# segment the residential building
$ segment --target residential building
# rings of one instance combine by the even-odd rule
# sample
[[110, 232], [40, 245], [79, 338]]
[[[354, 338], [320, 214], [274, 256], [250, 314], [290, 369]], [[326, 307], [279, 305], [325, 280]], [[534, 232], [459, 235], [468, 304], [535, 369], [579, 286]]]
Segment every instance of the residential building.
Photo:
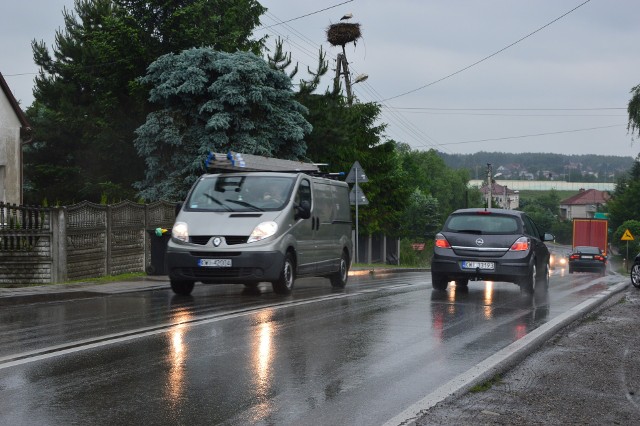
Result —
[[491, 207], [509, 209], [519, 209], [519, 191], [510, 189], [506, 185], [504, 186], [497, 183], [493, 182], [491, 189], [491, 194], [490, 196], [489, 186], [485, 185], [479, 188], [487, 204], [491, 195]]
[[24, 113], [9, 88], [4, 78], [0, 72], [0, 202], [15, 204], [23, 204], [23, 153], [22, 149], [24, 144], [30, 142], [31, 134], [31, 128]]
[[564, 200], [560, 201], [560, 216], [564, 219], [571, 220], [577, 218], [594, 218], [595, 213], [603, 206], [605, 205], [610, 198], [609, 193], [595, 189], [587, 189], [581, 188], [577, 194]]

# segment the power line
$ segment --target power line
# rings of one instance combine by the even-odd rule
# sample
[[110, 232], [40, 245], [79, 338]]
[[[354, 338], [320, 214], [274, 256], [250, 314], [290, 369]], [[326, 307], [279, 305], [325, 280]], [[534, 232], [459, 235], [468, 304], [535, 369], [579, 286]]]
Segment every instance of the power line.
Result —
[[303, 15], [284, 21], [268, 26], [264, 26], [256, 28], [255, 31], [265, 29], [280, 25], [300, 19], [306, 17], [325, 11], [354, 1], [355, 0], [349, 0], [344, 2], [322, 9]]
[[412, 90], [384, 99], [383, 102], [398, 98], [414, 92], [418, 91], [447, 79], [471, 68], [493, 57], [526, 39], [554, 23], [591, 1], [592, 0], [587, 0], [546, 24], [516, 41], [489, 55], [465, 67], [446, 76]]
[[555, 135], [560, 134], [573, 133], [587, 131], [597, 130], [616, 127], [626, 127], [626, 124], [621, 124], [619, 125], [613, 125], [597, 127], [578, 129], [569, 130], [553, 132], [540, 133], [536, 134], [513, 136], [508, 137], [494, 138], [475, 140], [463, 141], [457, 142], [441, 143], [441, 145], [456, 145], [463, 144], [484, 142], [505, 140], [516, 139], [520, 139], [532, 137]]

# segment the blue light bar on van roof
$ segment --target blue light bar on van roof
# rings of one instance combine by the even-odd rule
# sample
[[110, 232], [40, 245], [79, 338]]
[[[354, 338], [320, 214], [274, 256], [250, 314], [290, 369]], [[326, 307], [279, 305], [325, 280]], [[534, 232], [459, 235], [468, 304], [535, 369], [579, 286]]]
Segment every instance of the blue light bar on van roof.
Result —
[[230, 151], [226, 154], [210, 152], [205, 161], [205, 166], [208, 171], [232, 172], [251, 171], [298, 172], [315, 173], [319, 173], [319, 168], [316, 164], [290, 160], [286, 160], [248, 154], [233, 153]]

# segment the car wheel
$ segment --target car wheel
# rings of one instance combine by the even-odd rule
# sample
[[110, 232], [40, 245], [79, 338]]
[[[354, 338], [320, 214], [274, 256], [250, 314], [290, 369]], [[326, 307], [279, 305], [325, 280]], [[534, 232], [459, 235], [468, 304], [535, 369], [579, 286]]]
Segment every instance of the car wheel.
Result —
[[335, 288], [344, 288], [347, 282], [348, 277], [349, 263], [348, 254], [344, 250], [340, 260], [339, 270], [337, 272], [330, 276], [331, 285]]
[[549, 264], [546, 264], [544, 270], [544, 274], [538, 277], [537, 278], [536, 288], [541, 288], [545, 290], [548, 289], [550, 280], [550, 268]]
[[467, 279], [458, 279], [456, 280], [455, 281], [456, 287], [467, 287], [468, 285], [469, 280]]
[[288, 294], [292, 291], [295, 279], [295, 263], [293, 259], [291, 252], [287, 252], [283, 264], [281, 271], [280, 276], [277, 280], [272, 282], [272, 286], [275, 293], [282, 294]]
[[448, 285], [448, 278], [445, 276], [437, 274], [432, 274], [432, 285], [435, 290], [442, 291], [446, 290], [446, 289]]
[[178, 280], [171, 280], [170, 283], [172, 289], [175, 294], [186, 296], [190, 295], [194, 287], [194, 281]]
[[534, 294], [537, 278], [537, 272], [535, 262], [535, 258], [532, 265], [529, 269], [528, 275], [524, 278], [520, 285], [522, 291], [526, 292], [528, 294]]
[[572, 268], [570, 266], [568, 270], [569, 274], [573, 274], [574, 272]]
[[630, 275], [633, 286], [637, 288], [640, 288], [640, 263], [635, 263], [632, 267]]

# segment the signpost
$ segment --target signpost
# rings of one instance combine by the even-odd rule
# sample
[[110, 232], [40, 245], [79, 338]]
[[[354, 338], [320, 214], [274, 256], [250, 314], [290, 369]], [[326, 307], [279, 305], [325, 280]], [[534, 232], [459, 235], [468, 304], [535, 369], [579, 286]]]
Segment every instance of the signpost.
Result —
[[350, 204], [355, 205], [356, 209], [356, 221], [355, 256], [356, 263], [359, 263], [359, 241], [358, 218], [358, 208], [359, 204], [368, 205], [369, 203], [363, 191], [359, 188], [358, 183], [361, 182], [368, 182], [367, 176], [359, 162], [355, 161], [350, 170], [345, 180], [348, 183], [355, 183], [350, 194]]
[[[628, 253], [628, 247], [629, 241], [633, 241], [635, 239], [634, 238], [629, 229], [626, 229], [621, 238], [621, 241], [626, 241], [626, 255], [625, 262], [628, 266], [628, 262], [627, 264], [629, 258]], [[626, 267], [627, 271], [628, 273], [628, 267], [627, 269]]]

